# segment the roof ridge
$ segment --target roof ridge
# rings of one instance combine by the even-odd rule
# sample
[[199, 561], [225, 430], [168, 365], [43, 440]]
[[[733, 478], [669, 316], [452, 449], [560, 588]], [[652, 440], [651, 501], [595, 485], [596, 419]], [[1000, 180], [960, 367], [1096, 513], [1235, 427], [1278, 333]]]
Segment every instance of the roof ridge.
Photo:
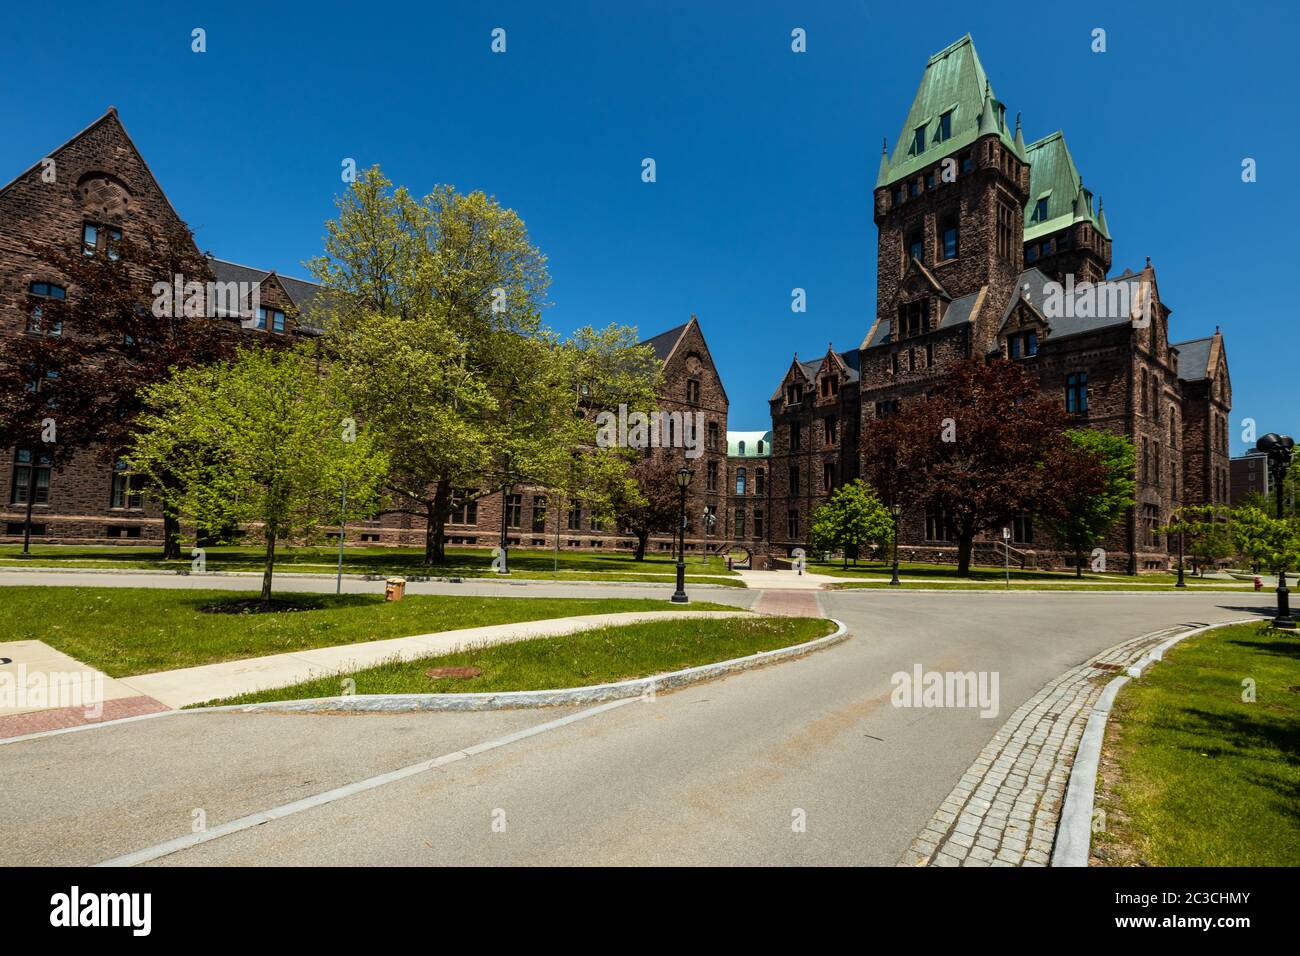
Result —
[[969, 44], [973, 45], [973, 40], [969, 31], [961, 37], [942, 50], [932, 55], [927, 62], [928, 66], [944, 58], [965, 44]]

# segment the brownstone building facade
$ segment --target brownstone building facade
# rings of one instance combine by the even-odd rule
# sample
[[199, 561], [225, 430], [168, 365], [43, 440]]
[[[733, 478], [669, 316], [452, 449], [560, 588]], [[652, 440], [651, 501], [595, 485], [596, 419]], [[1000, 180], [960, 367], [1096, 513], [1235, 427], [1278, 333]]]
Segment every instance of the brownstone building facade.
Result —
[[[1104, 544], [1110, 570], [1148, 570], [1169, 566], [1168, 542], [1157, 531], [1183, 503], [1228, 502], [1228, 423], [1232, 395], [1222, 334], [1171, 343], [1169, 317], [1153, 265], [1109, 279], [1112, 237], [1099, 199], [1085, 185], [1059, 131], [1027, 145], [1018, 116], [1012, 127], [968, 35], [931, 58], [894, 151], [883, 150], [873, 199], [878, 235], [876, 317], [859, 347], [842, 353], [830, 348], [819, 362], [793, 362], [771, 400], [773, 432], [770, 546], [779, 553], [806, 544], [809, 515], [833, 487], [860, 472], [858, 429], [910, 402], [922, 401], [947, 366], [970, 356], [1000, 357], [1026, 364], [1045, 393], [1059, 395], [1074, 424], [1130, 435], [1137, 453], [1137, 503]], [[909, 559], [952, 560], [956, 545], [945, 514], [941, 510], [903, 516], [899, 548]], [[1014, 522], [1013, 543], [1028, 564], [1049, 565], [1068, 561], [1025, 513]]]

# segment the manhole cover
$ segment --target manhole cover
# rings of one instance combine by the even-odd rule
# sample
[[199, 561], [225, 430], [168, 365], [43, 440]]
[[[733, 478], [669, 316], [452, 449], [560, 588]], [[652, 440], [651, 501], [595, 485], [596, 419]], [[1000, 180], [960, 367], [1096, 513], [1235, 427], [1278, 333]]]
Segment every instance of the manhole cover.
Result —
[[444, 667], [432, 668], [425, 671], [425, 676], [431, 679], [452, 678], [458, 678], [462, 679], [480, 676], [482, 672], [480, 668], [468, 666], [458, 667]]

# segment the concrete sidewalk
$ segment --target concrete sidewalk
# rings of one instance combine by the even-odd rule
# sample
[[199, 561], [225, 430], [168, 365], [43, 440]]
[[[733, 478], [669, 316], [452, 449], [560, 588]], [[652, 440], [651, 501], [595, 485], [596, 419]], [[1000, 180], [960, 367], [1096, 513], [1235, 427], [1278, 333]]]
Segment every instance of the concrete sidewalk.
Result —
[[648, 621], [735, 617], [749, 613], [742, 611], [662, 611], [613, 613], [501, 624], [352, 644], [304, 650], [135, 676], [118, 680], [134, 694], [147, 696], [175, 709], [210, 700], [284, 686], [345, 671], [370, 667], [397, 660], [406, 661], [454, 652], [461, 649], [563, 635], [601, 627], [624, 625]]
[[806, 572], [799, 574], [792, 570], [742, 570], [737, 572], [748, 589], [809, 590], [823, 590], [825, 585], [843, 580], [827, 575]]

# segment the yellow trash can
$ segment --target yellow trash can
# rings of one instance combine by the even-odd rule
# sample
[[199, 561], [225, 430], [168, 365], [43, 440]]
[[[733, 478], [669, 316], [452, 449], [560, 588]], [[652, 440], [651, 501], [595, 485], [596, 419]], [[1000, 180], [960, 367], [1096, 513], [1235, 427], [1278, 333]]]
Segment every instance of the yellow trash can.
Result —
[[386, 579], [385, 598], [386, 601], [392, 601], [401, 600], [404, 596], [404, 592], [406, 581], [405, 577], [391, 577]]

